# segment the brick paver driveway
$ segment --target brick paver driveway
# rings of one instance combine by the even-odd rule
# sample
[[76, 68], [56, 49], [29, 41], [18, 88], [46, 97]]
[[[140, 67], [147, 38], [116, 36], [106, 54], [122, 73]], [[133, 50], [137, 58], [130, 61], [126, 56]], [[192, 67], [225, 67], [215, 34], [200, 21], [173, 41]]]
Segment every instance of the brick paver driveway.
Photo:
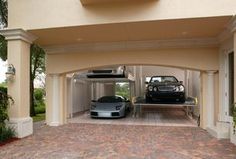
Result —
[[18, 159], [49, 158], [53, 159], [88, 158], [109, 158], [113, 159], [120, 158], [148, 158], [157, 158], [162, 159], [166, 158], [177, 159], [203, 158], [208, 159], [236, 159], [236, 147], [227, 140], [218, 140], [212, 137], [204, 130], [194, 127], [171, 127], [149, 126], [106, 125], [92, 124], [68, 124], [60, 127], [48, 127], [46, 126], [38, 130], [34, 135], [7, 145], [0, 147], [0, 158], [6, 159], [11, 158]]

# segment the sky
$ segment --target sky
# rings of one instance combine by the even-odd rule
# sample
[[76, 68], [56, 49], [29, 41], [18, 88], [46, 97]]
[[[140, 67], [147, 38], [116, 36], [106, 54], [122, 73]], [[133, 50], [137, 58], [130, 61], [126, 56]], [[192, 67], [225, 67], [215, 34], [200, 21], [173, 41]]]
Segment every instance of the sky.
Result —
[[5, 62], [0, 59], [0, 83], [4, 82], [6, 78], [5, 75], [6, 69], [7, 71], [7, 65], [6, 67], [7, 63], [8, 62]]

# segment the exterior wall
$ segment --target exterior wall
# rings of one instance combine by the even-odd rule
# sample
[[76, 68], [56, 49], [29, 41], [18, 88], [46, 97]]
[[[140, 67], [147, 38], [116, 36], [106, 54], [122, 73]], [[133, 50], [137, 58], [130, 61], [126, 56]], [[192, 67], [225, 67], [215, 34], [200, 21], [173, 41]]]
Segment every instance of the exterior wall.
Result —
[[176, 67], [181, 68], [185, 68], [199, 70], [219, 70], [219, 63], [218, 48], [186, 48], [184, 49], [165, 49], [145, 51], [131, 51], [109, 52], [95, 52], [71, 53], [49, 54], [47, 56], [47, 74], [56, 73], [61, 73], [74, 72], [80, 70], [85, 70], [104, 66], [119, 65], [154, 65]]
[[93, 24], [114, 23], [137, 21], [159, 20], [168, 19], [177, 19], [190, 18], [205, 17], [235, 15], [236, 5], [235, 0], [228, 0], [224, 1], [220, 0], [205, 0], [200, 2], [195, 0], [170, 0], [136, 1], [130, 1], [132, 2], [125, 1], [122, 3], [109, 3], [101, 5], [82, 6], [79, 0], [59, 0], [44, 0], [43, 2], [38, 0], [9, 0], [9, 28], [23, 28], [27, 30], [34, 29], [51, 28], [69, 26], [89, 25]]
[[219, 51], [219, 61], [220, 65], [219, 74], [219, 96], [222, 98], [219, 98], [219, 121], [226, 122], [228, 122], [228, 113], [229, 115], [228, 108], [228, 101], [227, 96], [225, 96], [228, 90], [227, 78], [227, 71], [228, 71], [227, 67], [228, 67], [226, 63], [227, 59], [228, 53], [233, 52], [233, 38], [229, 38], [229, 39], [221, 43], [221, 45]]

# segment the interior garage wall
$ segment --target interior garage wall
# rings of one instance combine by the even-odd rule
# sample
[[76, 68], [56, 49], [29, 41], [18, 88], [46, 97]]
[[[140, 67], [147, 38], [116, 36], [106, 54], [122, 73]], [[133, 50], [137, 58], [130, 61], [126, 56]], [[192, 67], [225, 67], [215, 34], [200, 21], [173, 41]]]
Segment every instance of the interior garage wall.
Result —
[[183, 83], [185, 79], [184, 78], [184, 71], [183, 69], [173, 68], [166, 67], [156, 66], [144, 66], [142, 67], [143, 71], [143, 74], [145, 77], [159, 75], [166, 75], [175, 76], [179, 81], [183, 81]]
[[115, 95], [115, 83], [106, 83], [92, 82], [94, 83], [90, 83], [91, 87], [90, 89], [91, 93], [91, 98], [92, 100], [96, 100], [101, 97], [104, 96], [110, 96]]
[[71, 80], [72, 82], [71, 89], [71, 93], [68, 94], [68, 96], [70, 95], [72, 96], [71, 109], [71, 113], [73, 114], [84, 111], [89, 109], [91, 98], [91, 88], [90, 83], [86, 82], [87, 81], [75, 80], [76, 81]]

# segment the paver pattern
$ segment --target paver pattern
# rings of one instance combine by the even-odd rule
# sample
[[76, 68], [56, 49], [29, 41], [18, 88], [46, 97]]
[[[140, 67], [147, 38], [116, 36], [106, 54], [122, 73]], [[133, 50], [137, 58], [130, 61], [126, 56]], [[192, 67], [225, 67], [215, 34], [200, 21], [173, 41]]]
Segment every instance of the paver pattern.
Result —
[[149, 126], [137, 125], [133, 126], [129, 125], [87, 124], [76, 123], [74, 124], [68, 124], [57, 127], [52, 127], [44, 126], [39, 129], [31, 136], [6, 145], [0, 148], [0, 158], [5, 159], [61, 159], [94, 158], [129, 159], [190, 159], [236, 159], [236, 147], [227, 140], [217, 140], [216, 138], [212, 137], [203, 129], [196, 127], [175, 127]]

